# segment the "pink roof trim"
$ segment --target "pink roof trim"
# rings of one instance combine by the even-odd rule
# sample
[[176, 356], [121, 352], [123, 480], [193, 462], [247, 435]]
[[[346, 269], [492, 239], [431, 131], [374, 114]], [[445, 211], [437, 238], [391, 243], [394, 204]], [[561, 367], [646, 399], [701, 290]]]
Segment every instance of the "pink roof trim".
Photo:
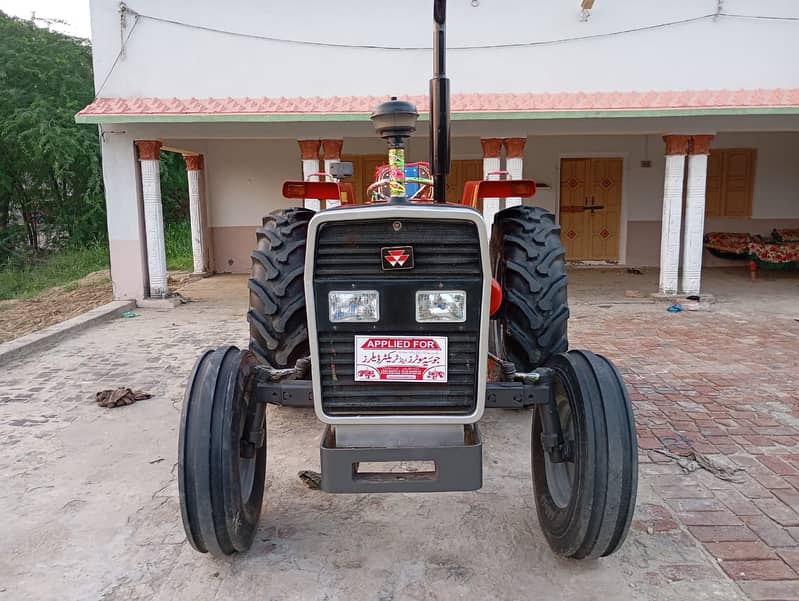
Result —
[[[563, 111], [731, 108], [799, 107], [799, 89], [705, 90], [618, 92], [508, 93], [501, 94], [479, 93], [453, 95], [450, 103], [455, 113]], [[82, 110], [78, 115], [126, 115], [283, 114], [368, 113], [386, 97], [372, 96], [336, 96], [332, 97], [306, 97], [186, 98], [133, 97], [129, 98], [98, 98]], [[407, 98], [416, 104], [420, 111], [427, 111], [429, 103], [427, 96], [414, 96]]]

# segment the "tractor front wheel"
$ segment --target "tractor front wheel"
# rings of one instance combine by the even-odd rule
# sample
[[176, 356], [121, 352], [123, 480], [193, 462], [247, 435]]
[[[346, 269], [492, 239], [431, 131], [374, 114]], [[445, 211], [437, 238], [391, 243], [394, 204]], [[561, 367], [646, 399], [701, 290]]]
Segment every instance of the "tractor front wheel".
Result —
[[198, 359], [187, 386], [181, 417], [178, 471], [180, 504], [185, 532], [190, 544], [199, 552], [220, 556], [246, 551], [252, 545], [261, 511], [265, 482], [266, 456], [266, 432], [265, 405], [256, 402], [254, 396], [256, 358], [251, 352], [239, 350], [236, 346], [225, 346], [205, 353]]
[[544, 447], [542, 436], [544, 420], [542, 413], [548, 408], [540, 406], [535, 411], [532, 424], [532, 468], [533, 486], [539, 522], [550, 546], [558, 554], [579, 559], [606, 556], [616, 551], [625, 539], [632, 519], [637, 491], [637, 441], [632, 408], [624, 383], [613, 364], [603, 357], [584, 350], [553, 355], [546, 365], [553, 370], [553, 410], [562, 434], [561, 456], [554, 462]]

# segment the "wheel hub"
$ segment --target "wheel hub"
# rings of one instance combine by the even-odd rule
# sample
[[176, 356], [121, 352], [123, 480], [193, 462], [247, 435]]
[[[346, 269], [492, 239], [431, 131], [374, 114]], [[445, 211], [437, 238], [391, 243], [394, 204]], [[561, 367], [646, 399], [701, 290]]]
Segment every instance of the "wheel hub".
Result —
[[561, 454], [564, 460], [557, 462], [553, 462], [550, 457], [550, 453], [545, 453], [545, 470], [548, 489], [551, 497], [556, 506], [562, 509], [568, 507], [571, 498], [574, 481], [574, 426], [570, 404], [567, 394], [562, 384], [557, 379], [554, 385], [554, 392], [557, 411], [563, 437], [563, 443], [561, 447]]

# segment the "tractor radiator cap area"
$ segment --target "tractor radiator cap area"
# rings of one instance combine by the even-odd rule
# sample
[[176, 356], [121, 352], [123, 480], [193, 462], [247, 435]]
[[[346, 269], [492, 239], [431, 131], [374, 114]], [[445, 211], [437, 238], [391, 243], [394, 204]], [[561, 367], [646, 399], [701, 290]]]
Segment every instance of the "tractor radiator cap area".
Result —
[[379, 136], [384, 138], [407, 137], [416, 132], [416, 123], [419, 115], [415, 105], [411, 102], [399, 100], [395, 97], [378, 105], [370, 117]]

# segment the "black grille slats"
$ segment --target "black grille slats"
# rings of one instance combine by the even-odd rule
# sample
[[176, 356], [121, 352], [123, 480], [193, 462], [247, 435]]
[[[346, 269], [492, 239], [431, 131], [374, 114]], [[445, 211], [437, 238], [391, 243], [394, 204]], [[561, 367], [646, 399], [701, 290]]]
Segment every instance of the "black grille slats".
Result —
[[322, 393], [326, 411], [332, 413], [356, 411], [368, 406], [370, 412], [375, 410], [434, 411], [458, 412], [467, 411], [472, 407], [477, 365], [476, 336], [472, 334], [448, 335], [448, 384], [426, 384], [391, 382], [354, 382], [354, 333], [337, 333], [320, 340], [320, 369], [322, 377]]
[[[442, 220], [428, 221], [402, 219], [325, 223], [320, 229], [317, 242], [315, 272], [315, 277], [344, 277], [372, 275], [389, 276], [402, 276], [399, 272], [386, 272], [382, 270], [380, 252], [382, 247], [405, 245], [414, 247], [415, 268], [405, 274], [415, 277], [481, 276], [480, 245], [474, 224]], [[402, 223], [402, 228], [396, 231], [393, 226], [394, 222]]]

